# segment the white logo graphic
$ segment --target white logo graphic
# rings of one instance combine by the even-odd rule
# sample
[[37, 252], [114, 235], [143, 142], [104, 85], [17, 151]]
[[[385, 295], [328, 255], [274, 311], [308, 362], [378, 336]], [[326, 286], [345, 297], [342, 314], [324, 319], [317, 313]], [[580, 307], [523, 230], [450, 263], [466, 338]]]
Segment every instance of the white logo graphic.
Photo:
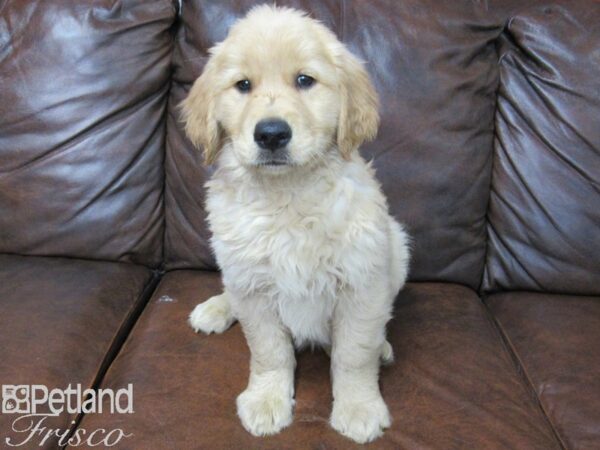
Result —
[[[11, 436], [5, 438], [4, 443], [10, 447], [21, 447], [27, 445], [44, 446], [53, 436], [58, 439], [59, 448], [65, 445], [72, 447], [81, 445], [111, 447], [117, 445], [121, 440], [133, 436], [120, 428], [109, 430], [102, 428], [92, 431], [79, 427], [71, 434], [69, 428], [63, 429], [49, 428], [45, 422], [48, 417], [57, 416], [64, 413], [73, 416], [80, 414], [106, 413], [133, 414], [133, 385], [129, 383], [126, 388], [116, 390], [110, 389], [83, 389], [80, 384], [74, 385], [69, 384], [66, 389], [50, 389], [43, 385], [2, 385], [2, 414], [15, 414], [10, 431]], [[71, 421], [71, 425], [75, 425], [76, 421]]]
[[131, 383], [127, 387], [118, 390], [108, 389], [83, 389], [80, 384], [73, 386], [69, 384], [66, 389], [49, 389], [43, 385], [2, 385], [2, 414], [30, 414], [45, 413], [49, 410], [51, 415], [58, 415], [65, 411], [71, 414], [85, 413], [86, 414], [108, 412], [112, 413], [129, 414], [133, 413], [133, 387]]
[[30, 394], [30, 387], [27, 385], [2, 385], [2, 413], [15, 413], [26, 414], [30, 412], [30, 404], [29, 400]]

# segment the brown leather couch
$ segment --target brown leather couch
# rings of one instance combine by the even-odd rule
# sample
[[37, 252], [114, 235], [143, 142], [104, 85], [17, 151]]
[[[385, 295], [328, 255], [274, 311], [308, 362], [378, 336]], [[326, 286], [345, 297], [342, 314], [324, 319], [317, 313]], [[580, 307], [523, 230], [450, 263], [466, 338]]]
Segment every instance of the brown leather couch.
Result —
[[[396, 353], [396, 364], [381, 371], [381, 388], [393, 416], [393, 426], [370, 449], [600, 449], [600, 2], [594, 1], [291, 0], [276, 2], [306, 9], [331, 27], [366, 63], [382, 99], [382, 125], [377, 139], [362, 150], [373, 161], [394, 215], [406, 225], [414, 240], [410, 282], [398, 298], [388, 334]], [[294, 424], [276, 436], [260, 439], [246, 433], [235, 416], [235, 398], [248, 380], [248, 351], [238, 324], [223, 335], [197, 336], [185, 322], [194, 305], [221, 290], [204, 220], [203, 184], [210, 172], [183, 134], [177, 106], [205, 64], [208, 47], [225, 37], [229, 25], [257, 0], [97, 0], [82, 2], [72, 0], [0, 1], [0, 384], [119, 388], [134, 384], [134, 414], [59, 414], [44, 421], [48, 430], [122, 429], [129, 434], [114, 449], [345, 449], [358, 447], [328, 427], [331, 399], [327, 356], [320, 351], [299, 354]], [[24, 440], [24, 433], [13, 430], [14, 414], [0, 414], [0, 446]], [[57, 448], [60, 438], [53, 433], [39, 446], [41, 435], [20, 448]]]

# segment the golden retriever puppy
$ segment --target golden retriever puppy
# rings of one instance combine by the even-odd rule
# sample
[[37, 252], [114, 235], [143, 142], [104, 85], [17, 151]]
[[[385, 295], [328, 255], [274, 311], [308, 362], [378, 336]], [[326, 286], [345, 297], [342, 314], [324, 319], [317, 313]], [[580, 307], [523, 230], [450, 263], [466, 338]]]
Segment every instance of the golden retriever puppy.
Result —
[[332, 427], [357, 442], [368, 442], [380, 436], [392, 420], [377, 385], [380, 362], [392, 359], [392, 349], [385, 337], [385, 327], [391, 315], [394, 298], [406, 280], [409, 256], [406, 235], [401, 226], [389, 215], [386, 201], [370, 167], [356, 151], [362, 142], [375, 136], [379, 123], [377, 95], [363, 66], [324, 25], [293, 9], [259, 5], [233, 25], [226, 39], [212, 48], [205, 68], [182, 105], [186, 132], [192, 142], [203, 149], [206, 162], [217, 166], [207, 186], [207, 208], [214, 252], [222, 272], [224, 292], [198, 305], [190, 315], [190, 324], [196, 331], [222, 333], [236, 320], [240, 321], [251, 352], [249, 384], [237, 399], [237, 412], [245, 429], [258, 436], [276, 433], [292, 422], [294, 399], [295, 346], [322, 345], [330, 354], [334, 402], [330, 420]]

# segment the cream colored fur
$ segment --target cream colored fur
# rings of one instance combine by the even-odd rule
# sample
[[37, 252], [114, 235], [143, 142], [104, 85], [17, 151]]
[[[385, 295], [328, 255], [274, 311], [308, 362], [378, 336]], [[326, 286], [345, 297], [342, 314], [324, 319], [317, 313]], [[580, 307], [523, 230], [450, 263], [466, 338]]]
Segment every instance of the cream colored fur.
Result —
[[[373, 138], [378, 128], [377, 95], [362, 64], [322, 24], [295, 10], [260, 5], [233, 26], [226, 40], [214, 47], [204, 70], [182, 106], [187, 132], [192, 142], [204, 148], [206, 161], [217, 166], [207, 186], [207, 207], [214, 251], [222, 273], [225, 292], [198, 305], [189, 317], [192, 328], [207, 333], [224, 331], [237, 319], [241, 324], [251, 351], [249, 386], [237, 399], [238, 414], [244, 427], [254, 435], [274, 434], [293, 421], [295, 347], [318, 344], [330, 352], [334, 401], [330, 422], [336, 430], [358, 442], [367, 442], [379, 437], [392, 421], [378, 387], [379, 365], [393, 360], [392, 348], [385, 338], [385, 326], [391, 316], [393, 301], [406, 280], [409, 258], [406, 233], [389, 214], [386, 201], [371, 167], [358, 155], [357, 148], [364, 140]], [[283, 166], [264, 166], [257, 164], [259, 150], [253, 138], [254, 125], [266, 118], [285, 119], [294, 133], [288, 147], [290, 164]], [[299, 89], [294, 83], [299, 73], [311, 75], [317, 82], [309, 89]], [[241, 78], [251, 80], [252, 90], [244, 94], [234, 87]]]

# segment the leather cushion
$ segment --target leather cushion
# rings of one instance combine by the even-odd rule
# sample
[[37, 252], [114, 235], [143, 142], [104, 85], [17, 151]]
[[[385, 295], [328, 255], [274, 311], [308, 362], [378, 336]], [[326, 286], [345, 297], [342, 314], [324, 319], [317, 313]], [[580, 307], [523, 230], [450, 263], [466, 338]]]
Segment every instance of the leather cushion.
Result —
[[493, 295], [486, 299], [527, 377], [539, 397], [541, 404], [554, 425], [564, 444], [564, 448], [575, 449], [587, 449], [598, 448], [600, 438], [600, 297], [590, 297], [513, 292]]
[[529, 290], [595, 295], [600, 294], [600, 235], [597, 228], [600, 221], [600, 128], [597, 123], [600, 112], [600, 59], [597, 55], [600, 38], [600, 2], [572, 1], [525, 9], [509, 22], [500, 64], [501, 78], [496, 119], [496, 135], [488, 229], [489, 239], [484, 287], [487, 291], [504, 290]]
[[161, 262], [163, 225], [162, 213], [164, 118], [169, 82], [172, 39], [169, 30], [175, 18], [175, 8], [170, 0], [100, 0], [82, 3], [66, 0], [38, 1], [1, 2], [0, 15], [0, 153], [0, 252], [130, 261], [156, 266]]
[[[129, 415], [88, 415], [81, 422], [82, 429], [119, 428], [135, 436], [122, 441], [123, 448], [251, 448], [255, 449], [324, 448], [342, 449], [363, 448], [336, 433], [328, 425], [331, 403], [328, 357], [320, 351], [299, 354], [296, 378], [296, 406], [293, 424], [276, 436], [255, 439], [244, 430], [236, 415], [235, 398], [247, 385], [249, 353], [239, 324], [220, 335], [195, 335], [187, 323], [187, 318], [195, 304], [221, 292], [220, 275], [208, 272], [176, 271], [167, 273], [104, 380], [103, 387], [119, 388], [133, 382], [135, 414]], [[381, 370], [381, 389], [393, 415], [393, 426], [383, 437], [367, 448], [387, 449], [408, 448], [437, 448], [445, 450], [463, 448], [522, 448], [546, 450], [559, 447], [541, 412], [524, 385], [484, 307], [473, 290], [455, 285], [425, 283], [408, 285], [398, 298], [395, 315], [388, 334], [396, 355], [396, 363]]]
[[[39, 384], [51, 389], [65, 389], [69, 385], [81, 384], [83, 389], [90, 387], [104, 364], [110, 350], [116, 345], [121, 327], [125, 326], [138, 305], [140, 296], [152, 273], [144, 267], [119, 263], [97, 262], [70, 259], [0, 255], [0, 347], [2, 354], [0, 361], [0, 384], [23, 385]], [[0, 414], [0, 435], [3, 445], [8, 437], [13, 444], [22, 442], [28, 433], [11, 433], [12, 422], [19, 414]], [[47, 418], [43, 424], [49, 429], [69, 429], [73, 418], [66, 412], [58, 416]], [[53, 435], [42, 448], [56, 448], [57, 438]], [[36, 437], [28, 445], [36, 448], [41, 439]], [[23, 421], [18, 428], [23, 429], [26, 425]]]
[[[306, 10], [332, 28], [354, 53], [364, 59], [382, 100], [382, 123], [377, 139], [363, 148], [364, 157], [372, 160], [388, 197], [392, 214], [405, 223], [414, 240], [411, 280], [444, 280], [479, 286], [483, 270], [485, 243], [485, 214], [490, 185], [494, 106], [497, 81], [497, 58], [493, 41], [501, 33], [502, 22], [477, 2], [458, 2], [446, 3], [433, 0], [384, 1], [356, 0], [350, 2], [305, 0], [277, 2]], [[185, 138], [177, 106], [185, 97], [193, 81], [200, 75], [210, 46], [225, 38], [229, 26], [252, 6], [263, 1], [245, 0], [233, 2], [209, 2], [189, 1], [184, 4], [173, 60], [175, 69], [169, 107], [166, 166], [166, 213], [165, 256], [168, 268], [216, 268], [208, 246], [208, 233], [205, 222], [203, 183], [212, 171], [201, 166], [201, 155]]]

